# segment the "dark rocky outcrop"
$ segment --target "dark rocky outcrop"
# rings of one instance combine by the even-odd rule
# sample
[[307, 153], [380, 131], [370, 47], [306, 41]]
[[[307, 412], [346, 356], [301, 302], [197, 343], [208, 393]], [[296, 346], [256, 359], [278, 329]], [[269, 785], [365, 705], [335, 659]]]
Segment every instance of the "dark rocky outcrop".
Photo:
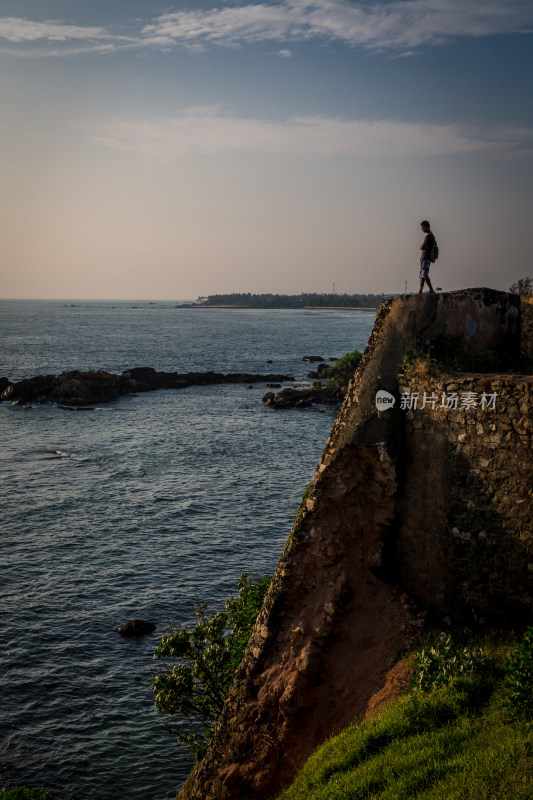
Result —
[[55, 402], [62, 405], [75, 406], [91, 405], [97, 403], [105, 403], [115, 400], [121, 395], [165, 389], [182, 389], [194, 385], [207, 385], [227, 383], [263, 383], [295, 380], [291, 375], [234, 373], [228, 374], [209, 372], [191, 372], [182, 374], [174, 372], [159, 372], [149, 367], [137, 367], [116, 375], [102, 370], [88, 371], [70, 371], [55, 375], [47, 375], [37, 376], [11, 384], [7, 379], [0, 379], [6, 383], [0, 385], [0, 400], [6, 400], [17, 404]]
[[342, 402], [345, 391], [345, 387], [342, 389], [326, 388], [319, 388], [311, 386], [303, 388], [287, 388], [277, 393], [269, 392], [264, 395], [262, 399], [270, 406], [276, 409], [285, 409], [292, 408], [305, 409], [315, 405], [334, 405]]
[[116, 629], [118, 633], [127, 638], [136, 638], [154, 633], [156, 627], [154, 623], [138, 619], [129, 621], [120, 627]]
[[316, 370], [311, 371], [307, 374], [307, 378], [314, 379], [319, 379], [326, 376], [328, 371], [331, 367], [324, 363], [320, 363]]

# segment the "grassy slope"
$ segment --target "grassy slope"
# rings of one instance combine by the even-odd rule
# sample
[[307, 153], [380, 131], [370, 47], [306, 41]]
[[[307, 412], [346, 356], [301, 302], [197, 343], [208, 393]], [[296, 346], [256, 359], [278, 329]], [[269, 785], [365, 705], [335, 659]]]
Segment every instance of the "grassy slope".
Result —
[[427, 692], [414, 691], [392, 703], [375, 719], [355, 724], [327, 742], [312, 755], [291, 787], [282, 794], [280, 800], [401, 800], [415, 797], [420, 800], [530, 800], [533, 795], [532, 769], [533, 749], [533, 724], [512, 717], [505, 707], [506, 690], [501, 670], [496, 669], [482, 675], [454, 679], [447, 687]]

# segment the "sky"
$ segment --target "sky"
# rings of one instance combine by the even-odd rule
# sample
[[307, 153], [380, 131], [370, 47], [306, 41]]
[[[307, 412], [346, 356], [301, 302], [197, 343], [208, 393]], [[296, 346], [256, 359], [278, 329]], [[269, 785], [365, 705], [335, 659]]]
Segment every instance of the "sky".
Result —
[[0, 212], [2, 220], [2, 262], [0, 296], [5, 298], [182, 299], [227, 292], [278, 293], [322, 292], [391, 294], [418, 289], [420, 220], [429, 219], [441, 253], [430, 274], [434, 286], [449, 290], [480, 286], [507, 289], [514, 280], [532, 275], [530, 222], [533, 194], [533, 0], [208, 0], [161, 3], [133, 0], [0, 0]]

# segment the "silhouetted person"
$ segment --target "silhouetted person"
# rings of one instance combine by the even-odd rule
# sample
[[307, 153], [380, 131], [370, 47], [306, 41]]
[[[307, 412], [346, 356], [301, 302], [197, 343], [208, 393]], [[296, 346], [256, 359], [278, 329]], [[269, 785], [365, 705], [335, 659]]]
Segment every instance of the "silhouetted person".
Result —
[[434, 291], [429, 276], [429, 271], [433, 256], [433, 251], [436, 244], [435, 236], [431, 231], [429, 222], [425, 220], [420, 223], [422, 230], [425, 234], [424, 242], [420, 245], [421, 254], [420, 261], [420, 283], [419, 294], [423, 291], [424, 282], [427, 283], [430, 293], [434, 293]]

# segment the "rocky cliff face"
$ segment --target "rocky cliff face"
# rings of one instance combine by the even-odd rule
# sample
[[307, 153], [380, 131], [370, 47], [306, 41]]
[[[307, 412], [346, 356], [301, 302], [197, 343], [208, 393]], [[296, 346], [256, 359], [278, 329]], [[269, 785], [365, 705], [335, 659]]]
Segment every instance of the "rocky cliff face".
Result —
[[[322, 741], [371, 709], [400, 648], [410, 643], [423, 623], [421, 607], [470, 623], [517, 626], [529, 619], [532, 611], [533, 541], [528, 505], [531, 500], [531, 378], [472, 376], [450, 380], [400, 372], [403, 358], [411, 345], [425, 351], [451, 339], [463, 342], [470, 352], [490, 352], [501, 368], [514, 366], [520, 355], [520, 298], [480, 288], [451, 294], [400, 297], [381, 305], [365, 355], [356, 372], [293, 527], [250, 642], [208, 752], [180, 792], [180, 799], [237, 798], [252, 800], [275, 797]], [[381, 412], [376, 406], [378, 389], [395, 399]]]

